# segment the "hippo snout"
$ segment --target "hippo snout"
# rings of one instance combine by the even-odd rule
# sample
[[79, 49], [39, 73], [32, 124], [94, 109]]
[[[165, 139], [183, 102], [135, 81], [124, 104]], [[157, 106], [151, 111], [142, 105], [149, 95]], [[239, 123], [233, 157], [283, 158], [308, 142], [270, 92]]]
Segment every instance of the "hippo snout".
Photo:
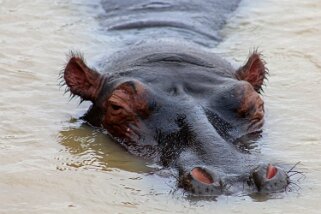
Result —
[[223, 193], [222, 183], [219, 175], [212, 170], [209, 169], [201, 166], [196, 166], [189, 171], [184, 173], [181, 177], [180, 175], [179, 185], [185, 189], [185, 190], [189, 191], [193, 194], [200, 195], [211, 195], [211, 196], [215, 195], [219, 195]]
[[[244, 187], [239, 186], [247, 182], [251, 187], [250, 183], [254, 184], [255, 190], [251, 188], [248, 190], [257, 192], [266, 193], [280, 192], [285, 190], [289, 183], [289, 178], [286, 172], [281, 167], [275, 166], [271, 164], [263, 164], [250, 171], [250, 177], [247, 176], [242, 176], [228, 175], [216, 172], [215, 168], [204, 166], [195, 166], [180, 172], [179, 179], [179, 186], [183, 188], [194, 195], [209, 196], [217, 196], [223, 194], [233, 194], [238, 187], [244, 189], [245, 191]], [[232, 187], [234, 188], [225, 188], [228, 186]]]
[[261, 165], [252, 171], [254, 172], [251, 173], [251, 177], [255, 184], [259, 192], [275, 192], [282, 191], [286, 188], [289, 183], [289, 179], [286, 172], [281, 168], [276, 166], [271, 165], [273, 164], [267, 164], [269, 165], [263, 164], [265, 165]]

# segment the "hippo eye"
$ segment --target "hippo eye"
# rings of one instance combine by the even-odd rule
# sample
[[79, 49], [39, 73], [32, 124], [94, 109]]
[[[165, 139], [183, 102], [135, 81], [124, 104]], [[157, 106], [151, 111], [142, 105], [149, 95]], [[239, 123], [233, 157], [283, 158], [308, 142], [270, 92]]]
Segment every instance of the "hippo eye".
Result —
[[116, 111], [122, 108], [121, 106], [113, 104], [111, 104], [111, 108]]

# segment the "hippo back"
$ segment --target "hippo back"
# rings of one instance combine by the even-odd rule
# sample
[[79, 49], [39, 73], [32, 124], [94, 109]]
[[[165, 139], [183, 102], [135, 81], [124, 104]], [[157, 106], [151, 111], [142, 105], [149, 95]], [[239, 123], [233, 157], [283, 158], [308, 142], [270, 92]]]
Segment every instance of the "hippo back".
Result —
[[[133, 0], [129, 1], [119, 0], [102, 0], [102, 4], [106, 14], [101, 20], [104, 27], [113, 34], [117, 35], [121, 34], [128, 45], [148, 38], [177, 38], [181, 40], [191, 41], [206, 46], [215, 46], [220, 39], [217, 31], [221, 29], [230, 13], [236, 9], [241, 0], [231, 0], [227, 1], [217, 0], [162, 0], [158, 1], [148, 0]], [[132, 31], [132, 34], [124, 34], [119, 31]]]

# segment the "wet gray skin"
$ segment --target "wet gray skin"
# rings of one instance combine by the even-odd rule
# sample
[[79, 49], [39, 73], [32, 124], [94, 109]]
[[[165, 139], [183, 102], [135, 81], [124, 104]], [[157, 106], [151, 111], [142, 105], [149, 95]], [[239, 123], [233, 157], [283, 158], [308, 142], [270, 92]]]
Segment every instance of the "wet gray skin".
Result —
[[[273, 192], [284, 191], [289, 182], [286, 172], [280, 167], [261, 161], [259, 155], [248, 148], [249, 144], [258, 137], [262, 129], [264, 110], [262, 98], [259, 93], [266, 75], [265, 64], [258, 53], [251, 54], [246, 64], [234, 69], [229, 63], [200, 45], [200, 43], [214, 45], [219, 40], [208, 37], [223, 25], [226, 14], [235, 8], [238, 1], [223, 2], [219, 1], [200, 1], [188, 3], [184, 1], [158, 3], [138, 1], [126, 4], [121, 1], [103, 1], [107, 13], [104, 24], [110, 27], [108, 33], [125, 34], [134, 29], [140, 29], [136, 37], [132, 35], [130, 43], [136, 40], [135, 45], [130, 45], [114, 54], [102, 63], [99, 72], [88, 67], [80, 55], [72, 55], [63, 74], [67, 86], [71, 93], [94, 103], [83, 118], [92, 125], [105, 128], [113, 138], [131, 153], [156, 162], [165, 167], [170, 167], [178, 170], [178, 186], [195, 195], [210, 195], [231, 194], [239, 192]], [[155, 33], [166, 32], [147, 42], [138, 42], [140, 36], [148, 37]], [[194, 23], [189, 20], [195, 18], [193, 14], [198, 16]], [[177, 34], [182, 37], [173, 39]], [[216, 11], [217, 16], [211, 16]], [[178, 18], [173, 17], [177, 12]]]
[[122, 0], [102, 0], [102, 6], [106, 13], [100, 19], [102, 26], [106, 29], [108, 35], [121, 37], [123, 41], [126, 45], [157, 38], [173, 38], [179, 41], [183, 40], [199, 44], [208, 47], [214, 47], [219, 42], [221, 38], [218, 32], [224, 25], [228, 16], [237, 8], [240, 0], [231, 0], [227, 1], [219, 0], [163, 0], [159, 1], [147, 0], [132, 0], [128, 1]]

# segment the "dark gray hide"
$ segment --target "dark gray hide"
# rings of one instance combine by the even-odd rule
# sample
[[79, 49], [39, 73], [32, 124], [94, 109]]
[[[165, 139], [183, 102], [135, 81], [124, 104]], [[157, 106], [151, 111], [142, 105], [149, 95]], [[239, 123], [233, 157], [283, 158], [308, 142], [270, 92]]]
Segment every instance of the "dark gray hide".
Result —
[[269, 192], [283, 190], [288, 183], [288, 177], [282, 169], [261, 162], [257, 154], [251, 154], [247, 147], [252, 140], [259, 135], [263, 122], [264, 109], [262, 100], [259, 94], [266, 74], [264, 63], [258, 53], [253, 53], [246, 64], [238, 69], [233, 68], [230, 64], [207, 49], [216, 45], [220, 39], [218, 33], [229, 14], [235, 10], [239, 2], [238, 0], [205, 0], [149, 1], [137, 0], [133, 1], [103, 0], [102, 4], [107, 14], [100, 19], [108, 35], [119, 37], [122, 42], [119, 52], [114, 53], [103, 62], [99, 73], [87, 67], [80, 56], [72, 56], [64, 72], [66, 83], [72, 93], [93, 102], [93, 106], [84, 117], [89, 123], [106, 128], [111, 135], [129, 151], [136, 155], [152, 159], [166, 167], [178, 168], [179, 174], [179, 186], [196, 194], [209, 195], [227, 194], [237, 192], [242, 189], [246, 192], [258, 191]]
[[[103, 7], [106, 12], [106, 17], [102, 19], [103, 25], [109, 32], [115, 33], [124, 38], [125, 44], [131, 44], [151, 39], [170, 38], [180, 41], [184, 40], [204, 45], [208, 47], [216, 45], [221, 38], [218, 33], [225, 23], [226, 19], [238, 6], [240, 0], [230, 0], [226, 1], [220, 0], [163, 0], [159, 1], [143, 0], [131, 0], [127, 1], [115, 0], [102, 0]], [[122, 33], [119, 31], [128, 31]]]

